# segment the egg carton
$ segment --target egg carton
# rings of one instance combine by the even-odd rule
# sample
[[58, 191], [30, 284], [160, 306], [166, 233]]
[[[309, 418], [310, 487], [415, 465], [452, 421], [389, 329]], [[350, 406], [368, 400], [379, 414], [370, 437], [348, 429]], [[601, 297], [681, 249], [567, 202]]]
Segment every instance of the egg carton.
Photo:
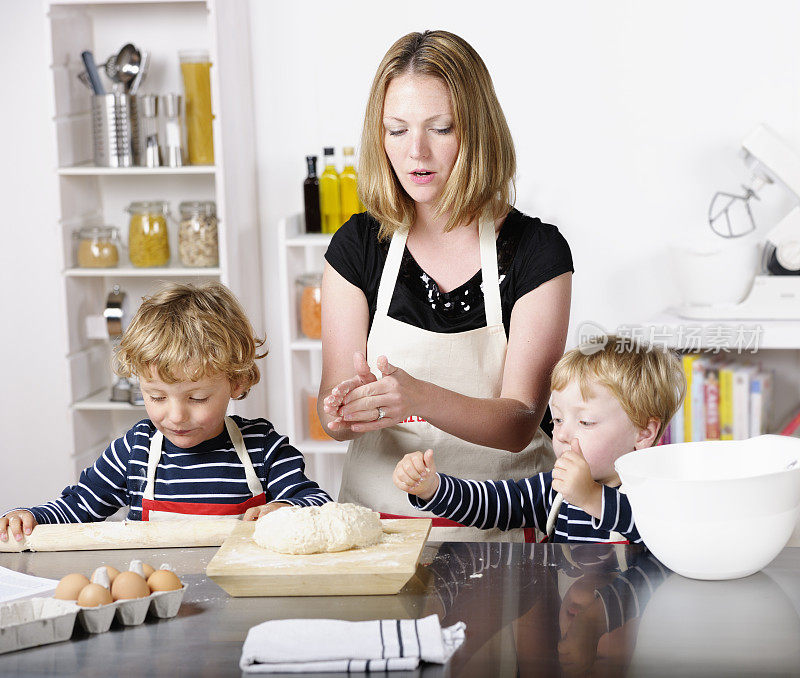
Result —
[[170, 591], [162, 591], [154, 592], [144, 598], [119, 600], [108, 604], [95, 607], [78, 607], [79, 611], [78, 618], [81, 627], [89, 633], [102, 633], [108, 631], [114, 619], [124, 626], [132, 626], [141, 624], [149, 612], [154, 616], [162, 619], [171, 618], [177, 615], [187, 586], [183, 585], [181, 589]]
[[65, 640], [71, 637], [79, 610], [77, 603], [50, 598], [40, 598], [36, 597], [0, 605], [0, 654]]

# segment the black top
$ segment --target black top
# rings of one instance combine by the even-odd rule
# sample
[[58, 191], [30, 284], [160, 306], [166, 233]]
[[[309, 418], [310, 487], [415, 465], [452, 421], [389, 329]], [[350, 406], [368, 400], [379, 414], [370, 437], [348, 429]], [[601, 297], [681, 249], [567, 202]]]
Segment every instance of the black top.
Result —
[[[566, 272], [574, 272], [570, 248], [556, 227], [512, 209], [504, 221], [496, 241], [503, 322], [508, 337], [512, 309], [517, 300], [540, 285]], [[449, 292], [440, 291], [436, 282], [425, 273], [406, 247], [388, 313], [392, 318], [426, 330], [442, 333], [453, 333], [471, 330], [486, 326], [482, 285], [482, 271], [478, 271], [470, 280]], [[364, 292], [368, 303], [370, 328], [376, 309], [378, 288], [391, 240], [378, 241], [379, 222], [366, 212], [351, 217], [333, 236], [325, 255], [326, 260], [341, 276]]]

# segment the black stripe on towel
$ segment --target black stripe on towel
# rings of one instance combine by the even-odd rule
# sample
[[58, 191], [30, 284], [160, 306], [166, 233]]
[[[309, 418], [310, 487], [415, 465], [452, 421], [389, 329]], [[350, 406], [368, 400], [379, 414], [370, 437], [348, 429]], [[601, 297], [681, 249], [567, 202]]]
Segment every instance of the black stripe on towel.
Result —
[[385, 650], [386, 652], [382, 627], [383, 621], [379, 619], [379, 624], [380, 636], [382, 648], [382, 653], [381, 658], [385, 658]]
[[404, 658], [404, 647], [402, 639], [401, 622], [398, 618], [396, 623], [398, 640], [399, 644], [399, 656]]
[[421, 660], [421, 646], [418, 628], [418, 619], [414, 619], [414, 625], [416, 636], [418, 650], [417, 651], [418, 656]]

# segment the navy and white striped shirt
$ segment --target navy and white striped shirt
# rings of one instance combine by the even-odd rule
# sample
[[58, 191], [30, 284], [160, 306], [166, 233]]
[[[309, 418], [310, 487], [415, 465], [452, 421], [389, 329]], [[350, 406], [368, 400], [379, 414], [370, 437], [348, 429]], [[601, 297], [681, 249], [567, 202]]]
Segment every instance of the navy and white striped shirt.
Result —
[[[484, 529], [497, 528], [504, 530], [519, 528], [536, 528], [542, 532], [546, 530], [547, 518], [557, 492], [552, 489], [552, 472], [545, 472], [523, 480], [487, 481], [465, 480], [439, 473], [440, 485], [434, 496], [427, 503], [414, 495], [408, 495], [412, 506], [465, 525]], [[628, 498], [616, 488], [603, 486], [601, 518], [598, 520], [581, 509], [564, 501], [561, 505], [551, 542], [612, 542], [611, 531], [620, 533], [631, 543], [638, 543], [642, 541], [635, 526]]]
[[[123, 436], [113, 441], [93, 464], [82, 472], [77, 484], [66, 488], [58, 499], [30, 508], [38, 523], [77, 523], [102, 521], [124, 506], [131, 507], [126, 517], [130, 520], [141, 520], [142, 497], [146, 483], [149, 449], [156, 427], [148, 418], [138, 423]], [[162, 455], [157, 469], [154, 492], [154, 500], [193, 503], [239, 504], [252, 497], [243, 469], [227, 430], [219, 435], [192, 448], [179, 448], [164, 437]], [[266, 494], [267, 502], [280, 501], [299, 506], [321, 505], [333, 499], [304, 474], [305, 465], [302, 454], [288, 443], [288, 438], [277, 433], [270, 422], [264, 419], [249, 420], [233, 415], [242, 434], [245, 446]]]

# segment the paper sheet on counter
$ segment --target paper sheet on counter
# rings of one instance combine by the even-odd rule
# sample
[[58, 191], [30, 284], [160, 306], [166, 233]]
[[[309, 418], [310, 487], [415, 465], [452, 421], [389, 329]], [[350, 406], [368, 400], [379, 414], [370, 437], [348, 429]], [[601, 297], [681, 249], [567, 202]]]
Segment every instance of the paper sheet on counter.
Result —
[[37, 577], [18, 572], [4, 567], [0, 567], [0, 604], [25, 597], [37, 595], [43, 595], [54, 591], [59, 581], [50, 579]]

